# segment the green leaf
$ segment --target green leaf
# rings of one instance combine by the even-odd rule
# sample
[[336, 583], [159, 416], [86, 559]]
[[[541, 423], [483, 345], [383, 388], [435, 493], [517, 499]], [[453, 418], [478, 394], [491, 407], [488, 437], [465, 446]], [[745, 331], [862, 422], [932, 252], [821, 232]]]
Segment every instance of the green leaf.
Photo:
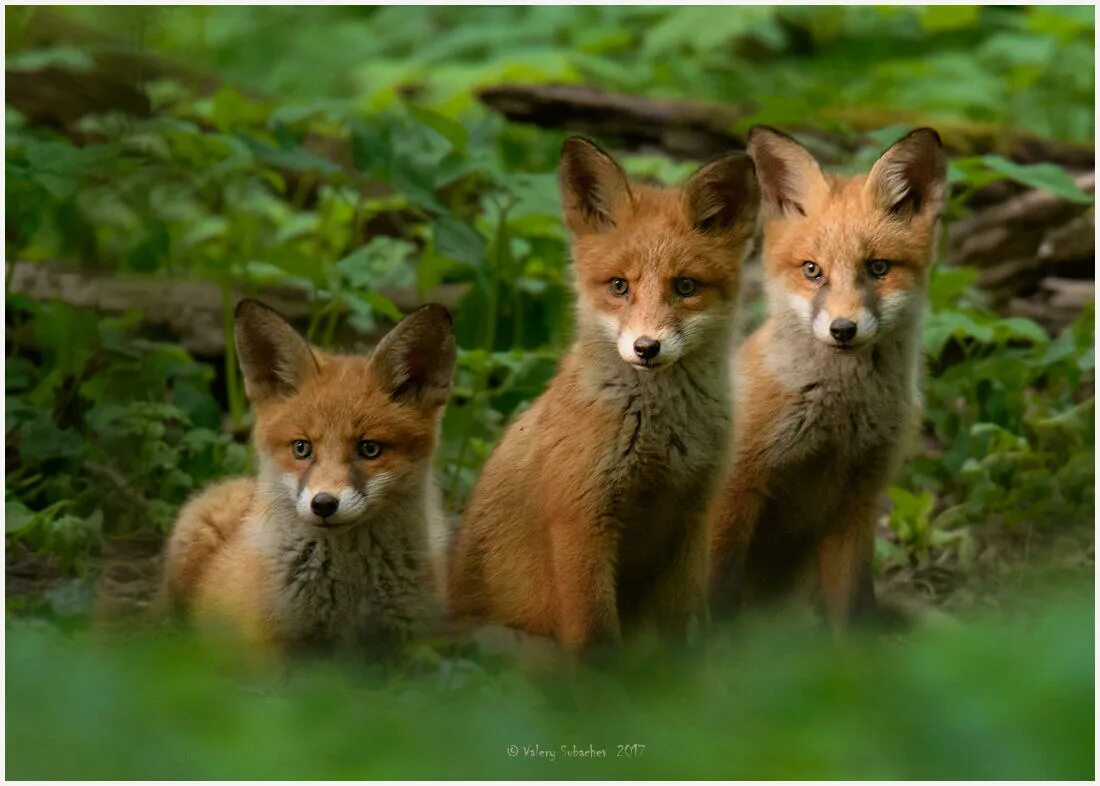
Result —
[[1016, 339], [1022, 339], [1040, 346], [1046, 345], [1050, 340], [1049, 335], [1036, 323], [1030, 319], [1015, 317], [1001, 319], [995, 323], [994, 328], [995, 337], [999, 340]]
[[409, 264], [416, 251], [416, 246], [409, 241], [388, 236], [377, 236], [336, 263], [336, 267], [348, 285], [359, 290], [372, 291], [385, 284], [402, 285], [412, 284], [413, 274]]
[[407, 109], [412, 116], [444, 137], [451, 145], [453, 149], [460, 152], [466, 149], [469, 139], [469, 133], [462, 124], [448, 117], [426, 108], [407, 104]]
[[473, 226], [456, 218], [450, 214], [444, 214], [434, 221], [434, 245], [438, 252], [458, 262], [475, 267], [479, 267], [485, 264], [487, 252], [487, 244], [485, 239]]
[[250, 151], [259, 159], [274, 168], [299, 172], [311, 172], [329, 176], [341, 173], [340, 167], [329, 160], [313, 153], [301, 147], [275, 147], [249, 136], [242, 136], [241, 139]]
[[261, 282], [281, 282], [290, 275], [285, 270], [275, 265], [261, 261], [250, 261], [245, 264], [244, 268], [246, 276], [250, 279]]
[[229, 226], [229, 222], [224, 217], [211, 215], [202, 218], [194, 222], [180, 239], [179, 243], [182, 249], [188, 249], [200, 246], [210, 241], [215, 240], [224, 236]]
[[293, 214], [279, 226], [274, 238], [275, 243], [281, 245], [298, 238], [312, 233], [319, 227], [321, 220], [317, 213], [307, 212]]
[[989, 169], [1030, 187], [1047, 191], [1073, 203], [1089, 204], [1093, 203], [1093, 196], [1082, 191], [1064, 169], [1053, 163], [1045, 163], [1026, 165], [1018, 164], [998, 155], [986, 155], [981, 158]]
[[361, 299], [371, 306], [372, 309], [384, 315], [392, 321], [397, 322], [401, 320], [404, 316], [400, 310], [390, 299], [378, 292], [366, 292], [361, 294]]
[[7, 534], [19, 533], [31, 525], [37, 515], [22, 503], [17, 501], [7, 501], [5, 505], [5, 530]]

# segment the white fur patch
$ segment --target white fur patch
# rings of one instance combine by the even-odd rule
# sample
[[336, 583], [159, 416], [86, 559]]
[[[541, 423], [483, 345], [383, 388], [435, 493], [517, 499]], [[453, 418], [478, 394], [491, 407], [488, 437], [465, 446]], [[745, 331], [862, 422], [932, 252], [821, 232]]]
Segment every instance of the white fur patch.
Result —
[[865, 308], [861, 308], [857, 313], [855, 320], [857, 325], [857, 332], [855, 337], [850, 343], [857, 346], [867, 343], [875, 339], [879, 330], [879, 321], [872, 312]]
[[298, 476], [294, 473], [282, 473], [279, 477], [281, 484], [287, 491], [292, 498], [297, 496], [298, 492]]
[[590, 307], [589, 311], [593, 314], [595, 323], [598, 325], [601, 331], [609, 340], [616, 341], [619, 333], [619, 326], [617, 317], [594, 309]]
[[392, 472], [382, 472], [369, 476], [367, 483], [366, 495], [355, 494], [364, 500], [364, 507], [368, 506], [382, 499], [389, 488], [396, 481], [396, 475]]
[[616, 345], [621, 358], [625, 361], [632, 364], [636, 363], [638, 359], [634, 351], [634, 343], [639, 335], [632, 330], [626, 327], [618, 335]]
[[788, 293], [788, 303], [791, 309], [802, 319], [809, 324], [811, 317], [812, 305], [810, 300], [794, 293]]
[[815, 337], [824, 342], [832, 344], [835, 343], [830, 332], [830, 327], [832, 318], [826, 309], [822, 308], [818, 312], [813, 321], [812, 327]]
[[899, 324], [907, 314], [916, 298], [914, 293], [907, 291], [894, 291], [881, 298], [879, 311], [884, 328], [891, 328]]

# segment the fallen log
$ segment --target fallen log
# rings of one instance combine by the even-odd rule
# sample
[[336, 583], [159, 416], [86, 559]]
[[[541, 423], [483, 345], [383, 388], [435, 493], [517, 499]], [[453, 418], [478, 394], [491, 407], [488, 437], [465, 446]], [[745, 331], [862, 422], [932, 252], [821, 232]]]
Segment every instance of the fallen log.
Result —
[[[90, 309], [106, 314], [140, 313], [145, 324], [172, 337], [194, 356], [204, 358], [221, 357], [225, 351], [221, 286], [213, 281], [189, 280], [134, 274], [94, 272], [55, 262], [43, 263], [19, 261], [8, 264], [9, 294], [19, 294], [38, 301], [58, 300], [76, 308]], [[246, 295], [263, 299], [302, 328], [315, 308], [305, 291], [288, 287], [251, 285], [246, 293], [240, 285], [233, 288], [231, 295], [233, 302]], [[441, 303], [453, 311], [466, 293], [466, 285], [445, 284], [422, 296], [412, 289], [385, 288], [380, 291], [404, 313], [426, 302]], [[366, 336], [352, 331], [338, 336], [339, 344], [372, 344], [389, 325], [380, 324], [379, 335]]]
[[1053, 335], [1058, 333], [1075, 319], [1086, 305], [1095, 300], [1095, 282], [1090, 280], [1074, 279], [1065, 279], [1050, 277], [1042, 280], [1037, 293], [1027, 298], [1012, 298], [1004, 309], [1005, 315], [1023, 317], [1033, 320]]
[[[978, 285], [990, 293], [995, 307], [1006, 307], [1009, 301], [1026, 299], [1037, 293], [1041, 282], [1049, 277], [1092, 280], [1094, 270], [1095, 250], [1094, 210], [1092, 206], [1069, 202], [1049, 192], [1031, 190], [952, 223], [949, 229], [948, 258], [951, 264], [968, 265], [978, 268]], [[1095, 176], [1092, 172], [1075, 178], [1076, 185], [1090, 194], [1095, 188]]]
[[[530, 123], [541, 127], [562, 129], [613, 140], [626, 149], [662, 152], [677, 158], [706, 159], [734, 149], [744, 149], [744, 132], [734, 128], [757, 110], [755, 106], [650, 98], [580, 85], [552, 84], [503, 84], [482, 88], [477, 94], [480, 101], [515, 122]], [[1021, 163], [1052, 162], [1076, 169], [1093, 169], [1095, 152], [1091, 146], [1057, 142], [992, 125], [952, 123], [912, 113], [896, 111], [842, 116], [823, 113], [822, 119], [844, 121], [858, 133], [851, 135], [828, 134], [811, 127], [785, 129], [800, 134], [826, 164], [835, 159], [837, 153], [856, 149], [863, 141], [858, 135], [894, 124], [935, 125], [950, 152], [963, 155], [997, 152]]]

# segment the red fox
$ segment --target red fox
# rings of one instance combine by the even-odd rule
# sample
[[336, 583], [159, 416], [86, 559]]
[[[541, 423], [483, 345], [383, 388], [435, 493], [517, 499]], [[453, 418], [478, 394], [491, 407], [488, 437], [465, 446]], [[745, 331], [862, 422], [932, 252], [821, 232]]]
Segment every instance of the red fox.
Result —
[[754, 234], [759, 198], [751, 161], [743, 154], [730, 154], [703, 167], [678, 189], [631, 184], [613, 158], [585, 139], [571, 138], [564, 145], [559, 170], [565, 222], [573, 237], [574, 282], [577, 293], [577, 336], [545, 393], [511, 425], [486, 464], [456, 537], [448, 586], [448, 606], [459, 620], [499, 623], [553, 638], [573, 652], [619, 642], [626, 627], [655, 624], [662, 633], [680, 633], [706, 612], [707, 511], [729, 451], [729, 356], [742, 262]]
[[725, 608], [780, 595], [815, 577], [826, 618], [836, 625], [875, 608], [871, 568], [874, 521], [879, 497], [900, 460], [903, 443], [919, 422], [918, 364], [921, 318], [937, 218], [945, 199], [946, 162], [937, 133], [919, 128], [890, 147], [866, 174], [847, 179], [824, 174], [813, 157], [790, 137], [761, 125], [750, 131], [748, 150], [754, 160], [762, 194], [763, 256], [769, 314], [767, 320], [741, 347], [735, 361], [734, 417], [737, 427], [730, 473], [711, 528], [714, 605]]
[[386, 335], [369, 358], [323, 353], [312, 348], [278, 313], [256, 300], [243, 300], [235, 310], [236, 343], [247, 393], [255, 412], [254, 441], [259, 461], [258, 477], [228, 481], [206, 491], [183, 507], [167, 545], [161, 603], [204, 619], [219, 618], [256, 643], [277, 646], [299, 643], [380, 643], [417, 632], [442, 612], [443, 515], [431, 468], [441, 411], [449, 394], [455, 351], [450, 316], [442, 306], [427, 305], [409, 315]]

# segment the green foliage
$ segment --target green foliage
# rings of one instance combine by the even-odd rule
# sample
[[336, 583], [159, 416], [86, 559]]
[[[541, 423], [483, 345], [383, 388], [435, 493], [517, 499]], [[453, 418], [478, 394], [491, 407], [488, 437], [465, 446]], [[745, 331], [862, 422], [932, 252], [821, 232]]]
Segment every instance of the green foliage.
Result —
[[[143, 530], [166, 531], [186, 495], [219, 477], [247, 470], [247, 451], [221, 429], [220, 406], [211, 393], [212, 369], [196, 363], [179, 346], [137, 338], [135, 318], [104, 319], [57, 304], [32, 302], [22, 297], [9, 297], [7, 305], [9, 348], [6, 369], [6, 440], [9, 453], [6, 508], [8, 536], [35, 549], [58, 556], [71, 567], [99, 545], [101, 534], [124, 535]], [[31, 340], [34, 346], [23, 354], [20, 344]]]
[[938, 448], [908, 462], [899, 487], [890, 490], [894, 507], [890, 524], [902, 543], [912, 547], [914, 558], [927, 557], [930, 544], [970, 546], [964, 527], [973, 524], [994, 524], [1012, 528], [1046, 528], [1088, 524], [1094, 511], [1094, 398], [1090, 389], [1094, 371], [1094, 313], [1091, 305], [1054, 340], [1029, 319], [999, 318], [977, 305], [978, 296], [971, 288], [975, 271], [965, 268], [945, 268], [934, 272], [923, 340], [931, 371], [924, 387], [926, 427]]
[[[16, 623], [8, 630], [7, 771], [12, 778], [337, 779], [415, 778], [962, 779], [1089, 779], [1094, 767], [1092, 599], [1078, 595], [1002, 625], [974, 624], [963, 631], [926, 629], [899, 646], [893, 639], [852, 639], [845, 648], [783, 617], [720, 631], [693, 654], [630, 650], [614, 673], [584, 670], [570, 681], [527, 675], [462, 648], [421, 647], [391, 668], [352, 661], [310, 660], [277, 675], [251, 674], [232, 667], [236, 659], [175, 636], [133, 637], [121, 641]], [[564, 757], [563, 748], [605, 750], [604, 758]], [[554, 761], [530, 753], [536, 746], [556, 754]]]
[[1023, 165], [1010, 161], [997, 154], [956, 158], [950, 162], [948, 182], [954, 184], [961, 184], [962, 188], [953, 194], [948, 212], [958, 212], [966, 198], [976, 189], [995, 181], [1008, 179], [1029, 187], [1049, 192], [1067, 201], [1084, 204], [1093, 204], [1093, 196], [1082, 191], [1064, 169], [1055, 164], [1048, 163]]

